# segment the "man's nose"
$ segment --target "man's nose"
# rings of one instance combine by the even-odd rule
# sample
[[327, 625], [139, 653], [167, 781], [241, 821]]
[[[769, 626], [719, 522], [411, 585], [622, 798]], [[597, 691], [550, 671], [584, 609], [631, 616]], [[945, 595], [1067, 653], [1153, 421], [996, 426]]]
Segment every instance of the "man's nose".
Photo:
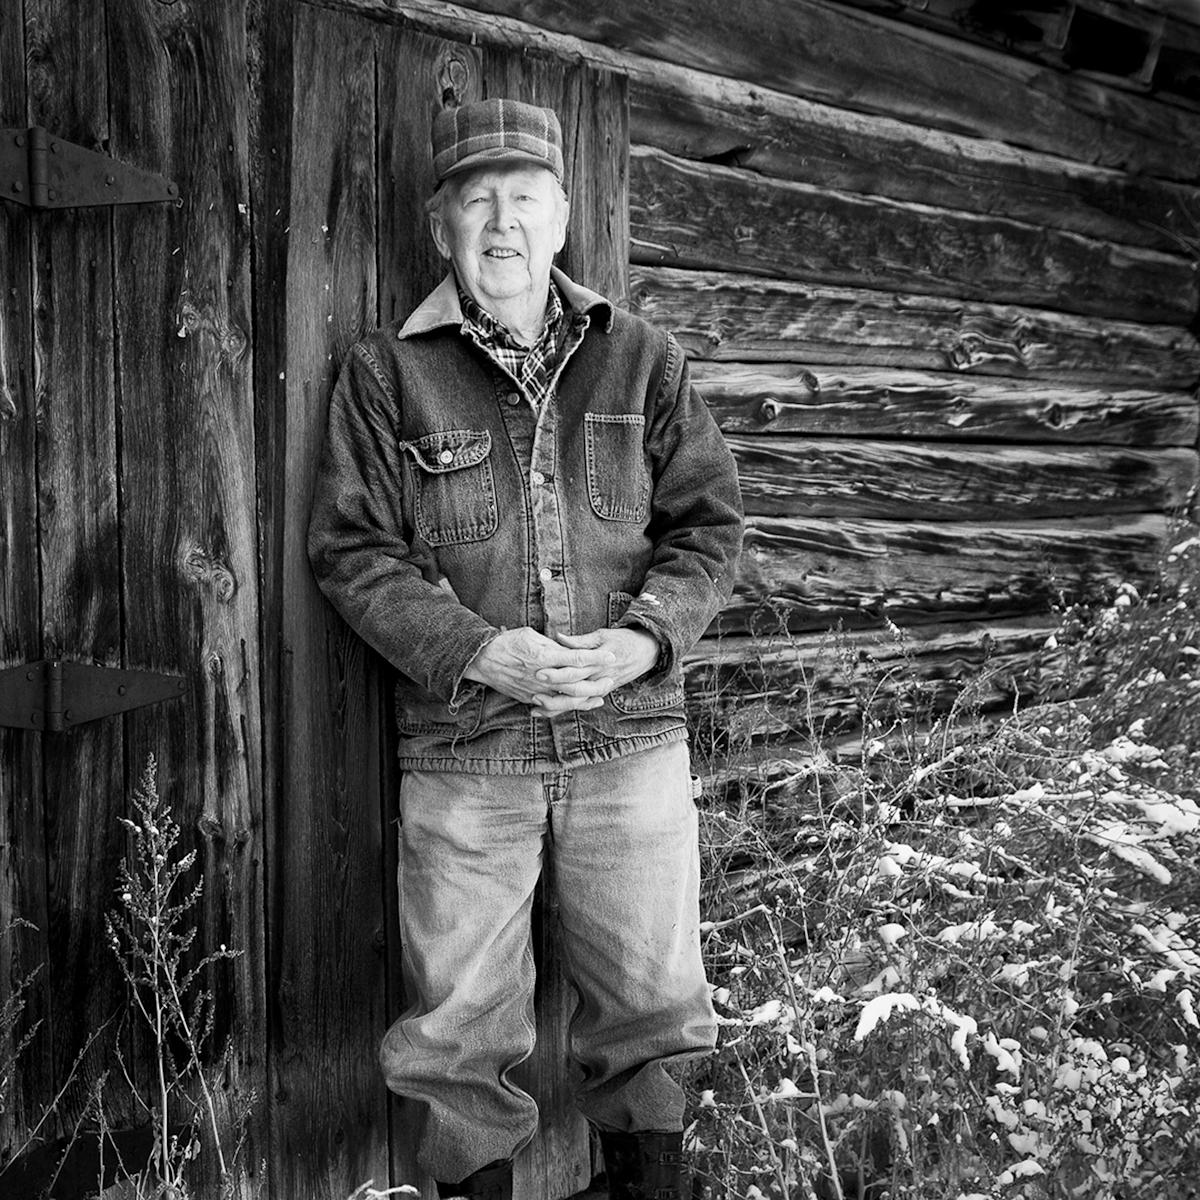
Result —
[[513, 204], [505, 198], [501, 197], [494, 200], [492, 205], [489, 224], [498, 229], [510, 228], [515, 222], [516, 209]]

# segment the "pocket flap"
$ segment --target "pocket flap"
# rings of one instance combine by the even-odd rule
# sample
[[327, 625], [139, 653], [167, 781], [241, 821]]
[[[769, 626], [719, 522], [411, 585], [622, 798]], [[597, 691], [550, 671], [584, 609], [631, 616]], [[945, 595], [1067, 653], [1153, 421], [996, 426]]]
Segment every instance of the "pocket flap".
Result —
[[488, 457], [491, 447], [491, 434], [487, 431], [452, 430], [429, 434], [409, 442], [402, 443], [402, 447], [411, 454], [415, 463], [423, 470], [431, 474], [441, 474], [477, 465]]

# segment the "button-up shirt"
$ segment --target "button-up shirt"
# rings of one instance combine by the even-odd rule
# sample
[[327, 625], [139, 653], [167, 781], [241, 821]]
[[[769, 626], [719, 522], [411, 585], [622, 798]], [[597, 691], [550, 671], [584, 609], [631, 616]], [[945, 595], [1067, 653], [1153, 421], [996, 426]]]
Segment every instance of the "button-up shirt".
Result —
[[558, 370], [582, 340], [590, 319], [586, 313], [575, 313], [565, 308], [558, 286], [551, 282], [543, 327], [534, 345], [526, 346], [516, 341], [508, 328], [459, 287], [458, 295], [463, 314], [462, 333], [503, 369], [522, 390], [536, 409], [546, 399]]

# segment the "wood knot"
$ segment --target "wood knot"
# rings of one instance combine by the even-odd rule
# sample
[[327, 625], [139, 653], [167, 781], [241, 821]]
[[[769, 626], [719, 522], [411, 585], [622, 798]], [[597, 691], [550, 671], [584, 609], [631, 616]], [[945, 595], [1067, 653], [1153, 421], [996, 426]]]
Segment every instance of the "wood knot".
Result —
[[238, 589], [237, 580], [232, 570], [227, 563], [199, 546], [193, 546], [184, 558], [181, 567], [181, 572], [185, 579], [195, 584], [207, 587], [219, 602], [227, 604], [233, 601]]

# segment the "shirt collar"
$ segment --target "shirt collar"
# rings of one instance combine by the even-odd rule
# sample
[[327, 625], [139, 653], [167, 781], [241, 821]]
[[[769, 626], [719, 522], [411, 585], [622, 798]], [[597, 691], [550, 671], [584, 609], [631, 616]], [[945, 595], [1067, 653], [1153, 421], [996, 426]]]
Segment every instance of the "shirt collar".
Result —
[[542, 329], [532, 345], [523, 345], [515, 340], [509, 328], [481, 306], [459, 286], [458, 297], [464, 319], [463, 328], [473, 326], [479, 336], [488, 341], [511, 351], [526, 352], [532, 348], [541, 345], [554, 336], [564, 315], [564, 307], [557, 284], [551, 279]]
[[[442, 281], [406, 320], [396, 336], [402, 340], [448, 326], [461, 327], [463, 320], [462, 308], [459, 301], [457, 279], [451, 270]], [[615, 314], [614, 306], [601, 295], [575, 283], [556, 267], [551, 267], [551, 276], [561, 293], [566, 306], [575, 313], [586, 313], [596, 308], [598, 315], [604, 315], [604, 332], [611, 332]]]

